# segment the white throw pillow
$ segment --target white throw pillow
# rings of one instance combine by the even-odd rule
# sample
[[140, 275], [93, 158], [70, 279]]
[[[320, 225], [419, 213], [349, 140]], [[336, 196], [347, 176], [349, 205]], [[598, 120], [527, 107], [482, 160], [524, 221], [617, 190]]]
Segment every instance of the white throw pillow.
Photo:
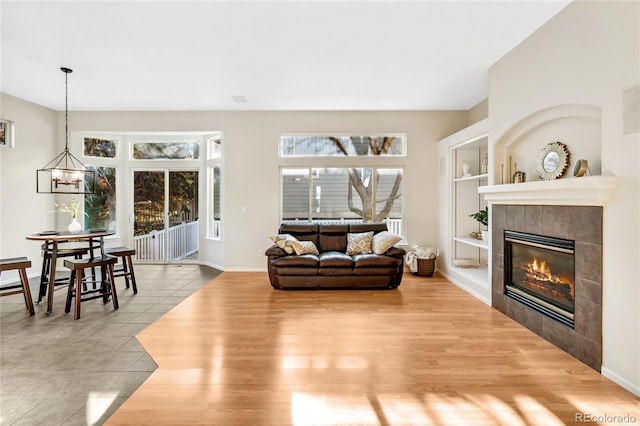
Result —
[[373, 231], [361, 233], [347, 233], [347, 246], [346, 253], [347, 255], [364, 254], [368, 254], [372, 253], [372, 249]]
[[388, 231], [383, 231], [373, 236], [372, 249], [374, 254], [383, 254], [396, 243], [402, 240], [402, 237], [398, 235]]

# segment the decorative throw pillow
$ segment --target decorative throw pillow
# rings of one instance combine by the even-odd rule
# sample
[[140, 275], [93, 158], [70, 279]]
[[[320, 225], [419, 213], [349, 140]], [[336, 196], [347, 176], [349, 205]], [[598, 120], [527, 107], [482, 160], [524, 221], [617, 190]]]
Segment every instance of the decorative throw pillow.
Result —
[[347, 246], [346, 255], [364, 254], [372, 253], [372, 249], [373, 231], [361, 233], [347, 233]]
[[297, 240], [293, 242], [293, 247], [297, 255], [311, 254], [320, 255], [315, 245], [312, 241], [299, 241]]
[[373, 236], [372, 249], [374, 254], [383, 254], [396, 243], [402, 240], [402, 237], [396, 234], [392, 233], [388, 231], [383, 231]]
[[284, 250], [288, 254], [294, 254], [293, 242], [298, 240], [290, 234], [280, 234], [275, 236], [271, 237], [271, 239], [276, 245]]

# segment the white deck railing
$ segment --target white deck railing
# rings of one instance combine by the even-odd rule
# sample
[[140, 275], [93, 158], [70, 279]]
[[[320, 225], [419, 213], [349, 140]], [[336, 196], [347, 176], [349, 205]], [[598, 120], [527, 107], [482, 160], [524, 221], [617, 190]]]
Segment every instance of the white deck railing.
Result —
[[[391, 219], [387, 218], [382, 221], [387, 224], [388, 230], [393, 233], [398, 235], [402, 235], [402, 219]], [[320, 220], [312, 219], [311, 223], [324, 224], [334, 224], [357, 223], [362, 223], [362, 219], [326, 219]], [[286, 223], [299, 223], [304, 221], [283, 221]]]
[[[193, 221], [180, 224], [169, 228], [168, 232], [169, 254], [169, 260], [177, 260], [182, 259], [199, 251], [199, 221]], [[166, 261], [165, 250], [167, 239], [167, 233], [164, 229], [159, 231], [152, 231], [148, 234], [134, 237], [134, 244], [136, 251], [136, 258], [139, 260], [152, 261]]]

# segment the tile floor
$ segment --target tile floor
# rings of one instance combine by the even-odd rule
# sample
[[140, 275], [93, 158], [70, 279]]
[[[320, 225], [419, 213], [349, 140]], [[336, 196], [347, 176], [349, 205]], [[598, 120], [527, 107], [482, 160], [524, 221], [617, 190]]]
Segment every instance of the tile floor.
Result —
[[[0, 298], [0, 425], [14, 426], [100, 425], [139, 387], [156, 368], [156, 364], [135, 338], [139, 332], [217, 276], [221, 272], [201, 265], [136, 265], [137, 295], [125, 287], [124, 278], [117, 278], [120, 308], [115, 312], [111, 303], [104, 304], [98, 299], [82, 303], [82, 319], [73, 321], [73, 311], [67, 315], [64, 311], [66, 287], [56, 289], [53, 315], [45, 316], [46, 300], [36, 306], [36, 316], [28, 317], [21, 294]], [[32, 294], [37, 295], [38, 279], [31, 279]]]

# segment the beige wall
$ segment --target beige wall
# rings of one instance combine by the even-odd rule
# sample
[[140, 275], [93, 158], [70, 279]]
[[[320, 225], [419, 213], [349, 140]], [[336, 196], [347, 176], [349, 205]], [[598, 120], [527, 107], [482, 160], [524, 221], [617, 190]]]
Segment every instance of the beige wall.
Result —
[[[619, 185], [615, 196], [604, 209], [603, 326], [603, 374], [640, 395], [640, 208], [639, 204], [640, 182], [640, 137], [639, 133], [623, 136], [622, 91], [639, 83], [640, 29], [640, 3], [620, 1], [574, 1], [550, 21], [493, 66], [489, 74], [489, 99], [490, 141], [500, 141], [513, 125], [534, 114], [568, 104], [600, 109], [600, 124], [590, 127], [594, 132], [588, 137], [581, 133], [584, 128], [573, 123], [564, 128], [556, 128], [555, 135], [562, 134], [563, 141], [582, 155], [601, 157], [592, 159], [599, 164], [603, 175], [619, 176]], [[519, 145], [540, 149], [552, 139], [550, 134], [538, 133], [538, 137], [529, 135], [522, 138]], [[530, 170], [535, 159], [524, 155], [520, 160]], [[528, 175], [528, 180], [535, 180], [535, 176]]]
[[[408, 158], [394, 159], [392, 164], [407, 166], [407, 236], [410, 243], [427, 243], [437, 241], [437, 196], [435, 184], [437, 178], [436, 141], [466, 125], [466, 112], [427, 112], [158, 112], [114, 112], [110, 113], [92, 112], [76, 112], [70, 122], [71, 131], [219, 131], [223, 133], [224, 154], [223, 181], [223, 243], [204, 240], [202, 248], [204, 261], [227, 270], [265, 270], [265, 258], [257, 253], [270, 245], [268, 237], [277, 231], [279, 216], [279, 180], [278, 135], [282, 133], [313, 133], [317, 132], [340, 133], [356, 132], [370, 133], [383, 132], [406, 133], [408, 141]], [[315, 160], [310, 165], [320, 164]]]
[[[39, 275], [40, 259], [40, 248], [39, 243], [25, 240], [25, 236], [31, 233], [55, 228], [53, 208], [53, 195], [36, 194], [36, 170], [46, 165], [55, 156], [54, 145], [56, 130], [56, 112], [5, 94], [0, 94], [0, 116], [15, 123], [15, 148], [0, 148], [0, 258], [26, 256], [30, 258], [34, 266], [32, 270]], [[9, 281], [18, 278], [14, 270], [1, 275], [2, 282]]]
[[[80, 153], [80, 132], [195, 131], [219, 131], [223, 133], [224, 154], [223, 179], [223, 242], [201, 239], [201, 258], [207, 264], [227, 270], [266, 270], [264, 256], [257, 253], [270, 245], [269, 237], [277, 231], [279, 216], [279, 180], [278, 135], [282, 133], [347, 132], [375, 133], [380, 132], [406, 133], [408, 141], [408, 158], [392, 159], [392, 164], [406, 167], [407, 193], [406, 197], [407, 237], [410, 244], [418, 243], [429, 244], [437, 241], [437, 217], [438, 213], [437, 180], [438, 166], [436, 141], [466, 126], [467, 111], [438, 112], [434, 111], [384, 112], [102, 112], [72, 112], [70, 114], [71, 152]], [[23, 238], [25, 233], [53, 227], [54, 213], [40, 213], [30, 228], [21, 223], [10, 239]], [[50, 145], [44, 158], [31, 165], [12, 169], [13, 177], [31, 183], [34, 178], [36, 168], [54, 156]], [[57, 152], [64, 147], [64, 113], [49, 113], [49, 121], [56, 115], [57, 125]], [[127, 205], [130, 194], [125, 186], [119, 196], [118, 207], [121, 221], [126, 221], [129, 213]], [[36, 193], [34, 188], [16, 194], [17, 199], [34, 198]], [[51, 211], [53, 202], [52, 196], [40, 195], [40, 204], [49, 199], [51, 206], [41, 206], [38, 210]], [[117, 239], [109, 241], [108, 245], [128, 243], [126, 235], [119, 235]], [[120, 170], [119, 181], [126, 182], [130, 175], [130, 170]], [[30, 156], [32, 151], [21, 151], [14, 164]], [[4, 219], [0, 224], [2, 231], [14, 226]], [[6, 255], [16, 254], [8, 243]], [[31, 104], [32, 111], [47, 110]], [[10, 192], [3, 182], [2, 193]], [[340, 166], [351, 160], [341, 159]], [[310, 165], [321, 164], [315, 159]]]
[[484, 119], [488, 118], [488, 102], [489, 104], [488, 98], [481, 101], [469, 110], [468, 111], [468, 126], [472, 125]]

